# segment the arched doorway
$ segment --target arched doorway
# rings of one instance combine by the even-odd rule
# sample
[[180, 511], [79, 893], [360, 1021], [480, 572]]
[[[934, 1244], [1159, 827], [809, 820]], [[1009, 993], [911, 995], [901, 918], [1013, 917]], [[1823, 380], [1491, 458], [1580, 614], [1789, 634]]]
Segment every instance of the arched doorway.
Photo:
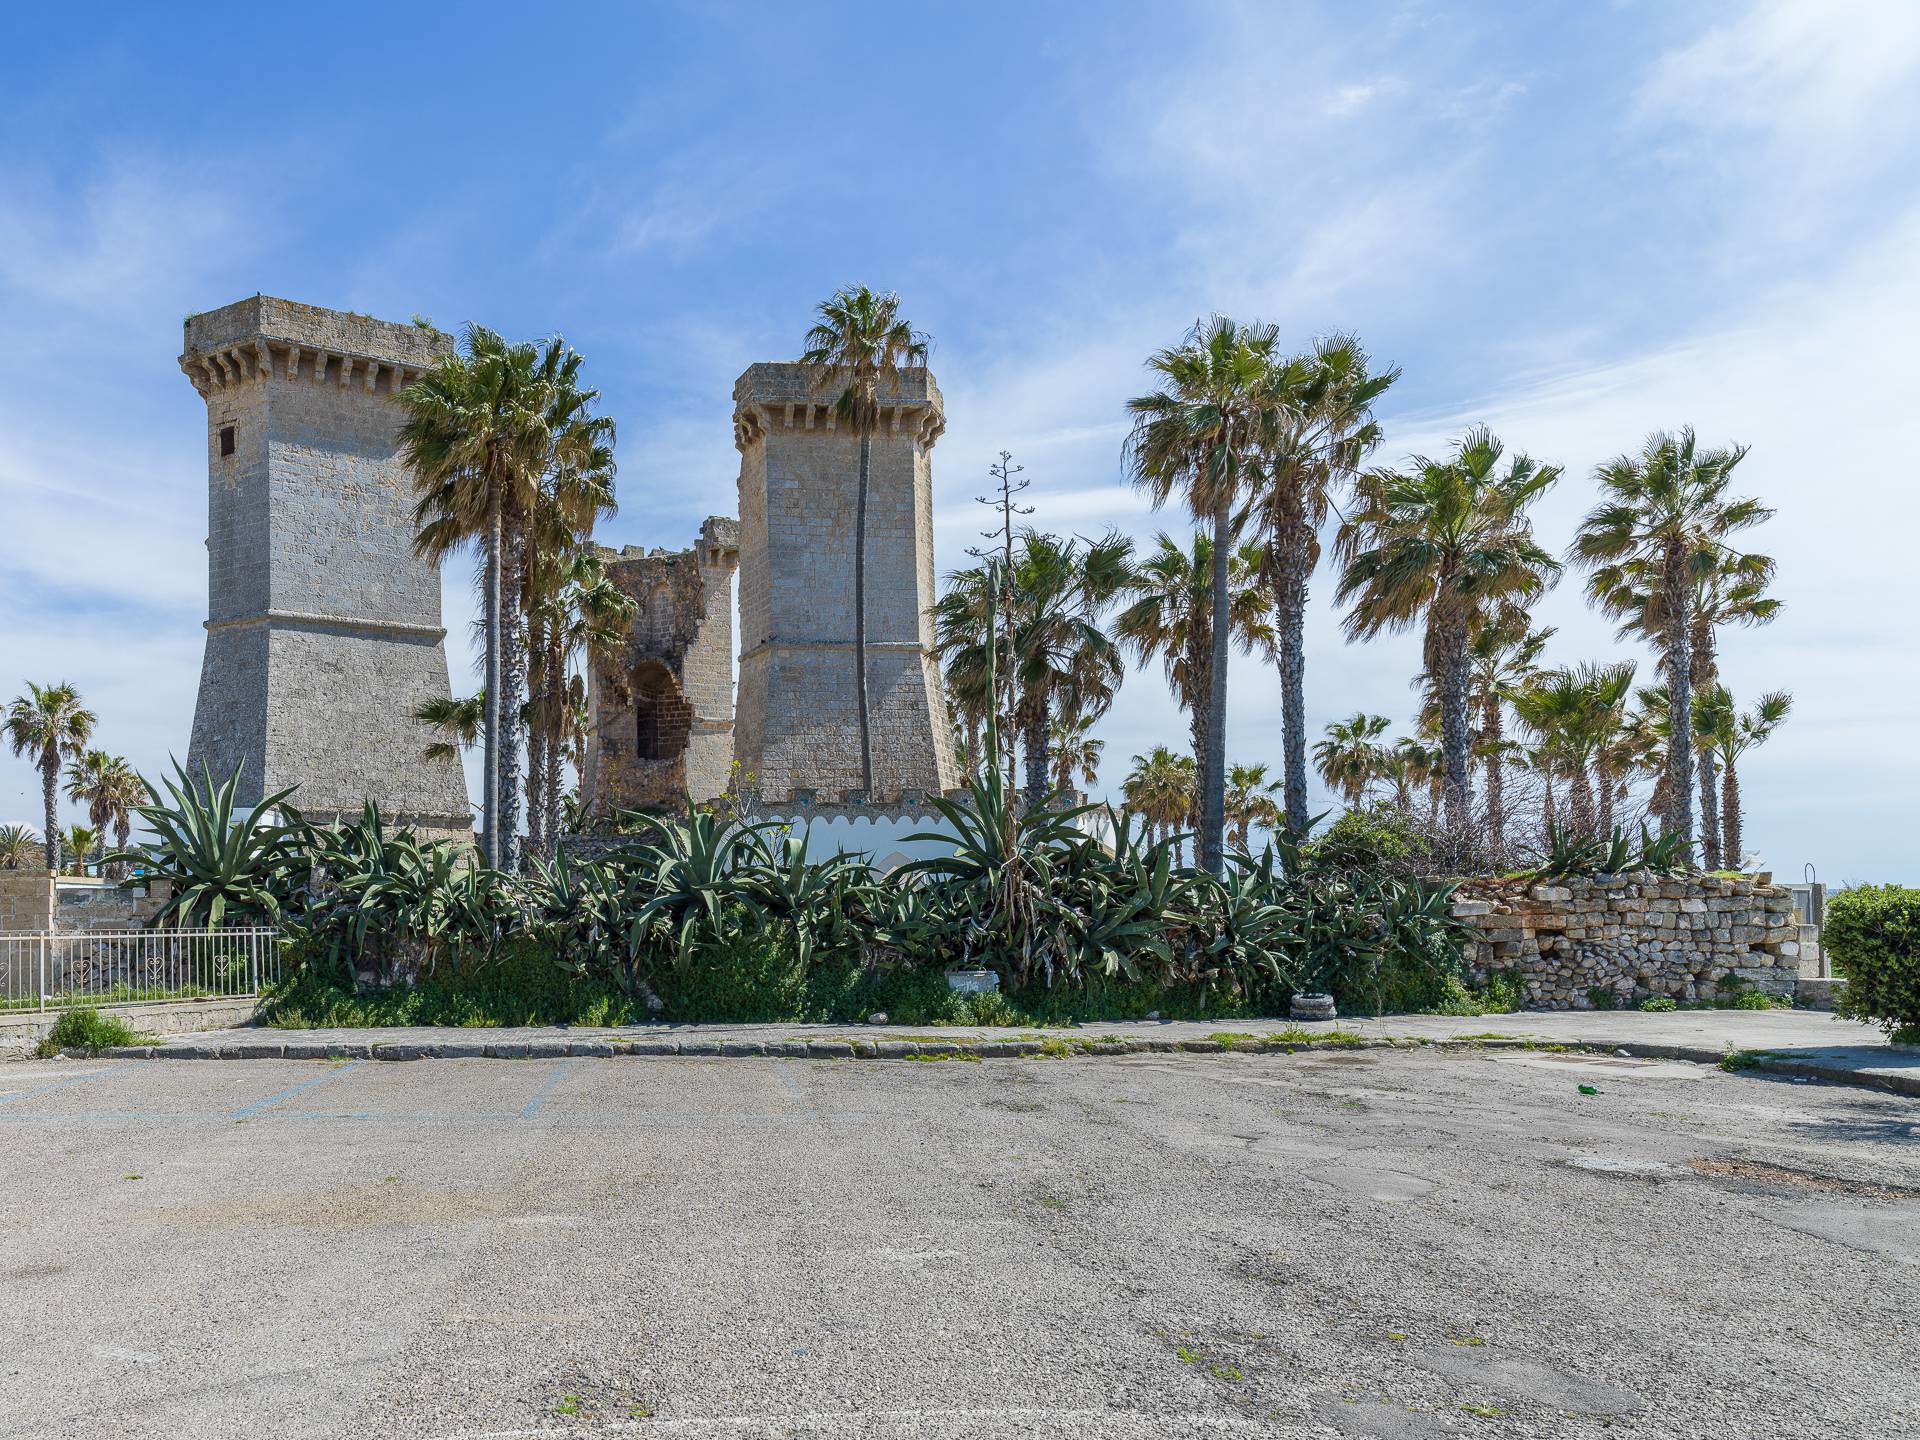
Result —
[[660, 762], [678, 759], [686, 749], [691, 729], [692, 711], [671, 671], [657, 661], [646, 661], [635, 668], [631, 682], [633, 701], [635, 754], [642, 762]]

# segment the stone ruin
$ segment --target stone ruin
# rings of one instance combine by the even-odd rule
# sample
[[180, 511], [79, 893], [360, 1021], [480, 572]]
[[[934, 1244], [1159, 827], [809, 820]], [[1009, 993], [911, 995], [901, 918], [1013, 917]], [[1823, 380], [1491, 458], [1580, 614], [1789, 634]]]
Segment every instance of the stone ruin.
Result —
[[709, 517], [694, 548], [676, 552], [632, 546], [598, 551], [611, 581], [636, 603], [635, 615], [619, 655], [600, 659], [588, 672], [591, 726], [580, 788], [602, 814], [615, 809], [675, 810], [689, 799], [712, 800], [727, 790], [733, 754], [732, 579], [738, 560], [738, 525], [731, 518]]
[[[864, 818], [925, 812], [925, 797], [953, 791], [959, 780], [927, 611], [934, 598], [930, 449], [944, 428], [943, 400], [930, 372], [914, 368], [881, 400], [882, 422], [872, 444], [865, 563], [873, 787], [862, 789], [852, 629], [858, 439], [838, 428], [832, 395], [798, 364], [753, 364], [734, 387], [740, 519], [710, 518], [688, 551], [602, 550], [613, 579], [639, 603], [623, 652], [589, 676], [594, 725], [581, 783], [588, 809], [674, 808], [736, 789], [743, 804]], [[207, 404], [209, 601], [206, 647], [187, 763], [223, 778], [240, 765], [242, 802], [297, 785], [295, 803], [317, 820], [353, 815], [371, 798], [393, 819], [431, 834], [471, 835], [471, 811], [459, 762], [425, 757], [429, 737], [414, 711], [449, 692], [437, 569], [413, 553], [413, 481], [399, 452], [400, 390], [452, 351], [452, 338], [437, 330], [258, 296], [188, 319], [180, 366]], [[735, 702], [732, 580], [738, 567], [741, 636]]]

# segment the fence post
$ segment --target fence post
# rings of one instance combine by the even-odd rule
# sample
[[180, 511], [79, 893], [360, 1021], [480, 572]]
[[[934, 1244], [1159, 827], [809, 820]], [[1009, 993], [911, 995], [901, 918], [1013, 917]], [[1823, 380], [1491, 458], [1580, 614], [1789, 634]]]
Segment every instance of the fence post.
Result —
[[40, 935], [38, 977], [38, 1009], [44, 1013], [46, 1006], [47, 980], [47, 967], [49, 936], [46, 931]]
[[256, 927], [250, 933], [248, 939], [248, 948], [250, 968], [250, 994], [257, 996], [259, 992], [259, 933]]

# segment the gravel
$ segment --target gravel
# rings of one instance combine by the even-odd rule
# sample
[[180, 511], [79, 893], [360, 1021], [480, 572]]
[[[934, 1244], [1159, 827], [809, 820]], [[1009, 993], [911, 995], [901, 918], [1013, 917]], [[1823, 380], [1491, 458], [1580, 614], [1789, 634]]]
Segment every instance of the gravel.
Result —
[[598, 1059], [23, 1063], [0, 1066], [0, 1198], [10, 1222], [0, 1261], [0, 1436], [642, 1435], [731, 1437], [1700, 1436], [1920, 1435], [1912, 1373], [1920, 1286], [1920, 1104], [1895, 1096], [1610, 1055], [1364, 1052], [925, 1063], [769, 1058]]

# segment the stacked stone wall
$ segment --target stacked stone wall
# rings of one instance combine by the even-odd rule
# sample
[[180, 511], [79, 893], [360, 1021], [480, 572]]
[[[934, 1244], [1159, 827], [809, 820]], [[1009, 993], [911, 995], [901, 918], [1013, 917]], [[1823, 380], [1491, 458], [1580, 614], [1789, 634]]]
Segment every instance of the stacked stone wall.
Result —
[[1478, 931], [1469, 958], [1476, 980], [1503, 971], [1519, 976], [1529, 1009], [1592, 1009], [1591, 991], [1609, 991], [1622, 1006], [1660, 995], [1684, 1002], [1710, 1000], [1738, 988], [1791, 997], [1798, 976], [1799, 947], [1790, 891], [1771, 884], [1769, 878], [1663, 877], [1639, 871], [1623, 875], [1554, 880], [1474, 880], [1459, 888], [1454, 911]]

